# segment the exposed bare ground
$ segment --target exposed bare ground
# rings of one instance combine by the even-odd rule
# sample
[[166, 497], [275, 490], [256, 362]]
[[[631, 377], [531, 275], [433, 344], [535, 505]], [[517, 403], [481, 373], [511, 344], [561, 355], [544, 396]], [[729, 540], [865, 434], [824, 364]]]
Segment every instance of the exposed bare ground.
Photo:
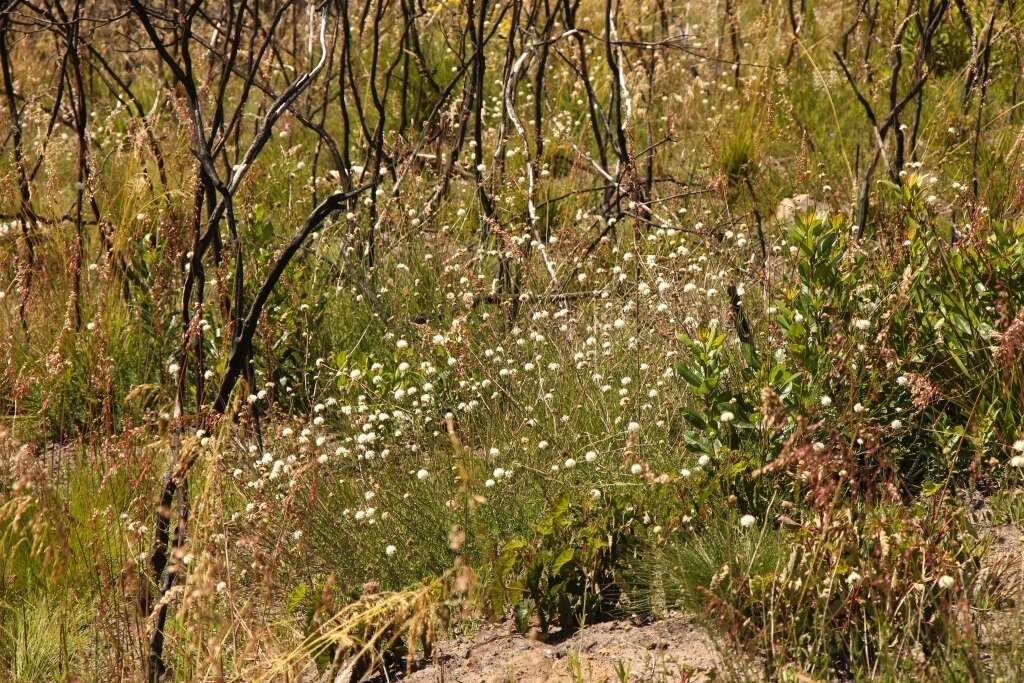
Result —
[[1012, 524], [997, 524], [987, 529], [991, 543], [985, 558], [986, 568], [997, 578], [1005, 604], [1001, 605], [1002, 609], [994, 610], [983, 615], [980, 621], [982, 643], [989, 650], [1006, 646], [1011, 639], [1019, 638], [1024, 621], [1022, 614], [1024, 599], [1024, 531], [1020, 526]]
[[692, 618], [675, 616], [650, 624], [638, 626], [626, 620], [606, 622], [584, 627], [562, 642], [539, 642], [520, 635], [510, 623], [484, 627], [472, 637], [441, 642], [436, 648], [433, 663], [411, 674], [404, 680], [417, 683], [500, 683], [509, 682], [538, 683], [578, 681], [597, 683], [620, 681], [709, 681], [722, 663], [709, 636]]

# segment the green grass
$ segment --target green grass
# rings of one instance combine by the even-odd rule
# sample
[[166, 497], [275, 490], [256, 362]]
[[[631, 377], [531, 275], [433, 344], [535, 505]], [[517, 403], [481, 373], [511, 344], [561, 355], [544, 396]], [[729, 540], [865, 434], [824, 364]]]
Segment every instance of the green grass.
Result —
[[[201, 401], [191, 365], [180, 423], [173, 417], [185, 257], [189, 250], [195, 168], [187, 126], [152, 54], [139, 53], [132, 82], [166, 162], [164, 186], [143, 133], [100, 80], [88, 82], [93, 185], [102, 221], [85, 225], [78, 300], [74, 300], [75, 226], [65, 219], [40, 224], [31, 287], [21, 293], [25, 247], [10, 225], [0, 239], [0, 648], [0, 680], [137, 679], [149, 626], [137, 607], [147, 576], [156, 496], [177, 436], [197, 458], [189, 475], [190, 517], [185, 548], [172, 561], [182, 578], [169, 600], [168, 660], [174, 680], [256, 680], [272, 669], [294, 678], [313, 663], [318, 638], [350, 657], [375, 634], [394, 635], [393, 656], [416, 649], [422, 623], [433, 639], [483, 617], [544, 629], [572, 610], [576, 619], [685, 610], [699, 615], [729, 657], [741, 652], [765, 677], [867, 680], [1010, 680], [1022, 660], [1015, 638], [992, 639], [990, 625], [1019, 622], [1013, 597], [985, 567], [989, 550], [970, 501], [981, 501], [992, 523], [1021, 526], [1019, 449], [1024, 395], [1024, 258], [1017, 58], [1010, 7], [998, 14], [979, 145], [977, 197], [971, 188], [977, 95], [960, 100], [971, 53], [957, 10], [949, 9], [929, 60], [917, 145], [897, 186], [881, 161], [871, 183], [866, 237], [853, 236], [861, 178], [877, 146], [863, 109], [832, 55], [856, 10], [851, 4], [810, 3], [794, 41], [785, 3], [737, 3], [742, 79], [734, 80], [728, 25], [713, 2], [671, 7], [667, 34], [658, 15], [622, 4], [617, 21], [632, 112], [625, 134], [634, 157], [624, 185], [653, 177], [649, 218], [624, 195], [604, 212], [603, 178], [573, 36], [550, 43], [542, 108], [544, 151], [535, 168], [536, 233], [528, 226], [525, 159], [533, 152], [534, 61], [529, 61], [515, 98], [529, 148], [508, 123], [504, 170], [492, 161], [501, 122], [501, 71], [511, 19], [505, 15], [485, 56], [484, 185], [500, 229], [482, 243], [479, 192], [468, 165], [441, 197], [435, 168], [410, 165], [398, 194], [383, 184], [374, 268], [363, 257], [370, 212], [357, 201], [302, 247], [269, 300], [254, 340], [255, 385], [238, 384], [239, 416], [208, 421], [208, 404], [232, 349], [225, 306], [236, 255], [227, 235], [207, 262], [202, 351], [209, 377]], [[235, 199], [247, 302], [312, 205], [311, 173], [319, 199], [335, 188], [329, 156], [300, 122], [286, 114]], [[51, 48], [19, 30], [13, 55], [28, 156], [41, 167], [32, 185], [37, 215], [62, 217], [75, 199], [77, 144], [66, 121], [48, 136], [45, 106], [53, 96], [38, 50]], [[846, 64], [880, 117], [888, 110], [892, 36], [906, 7], [885, 1], [872, 37], [865, 17], [849, 35]], [[386, 149], [397, 158], [415, 146], [434, 94], [411, 60], [407, 90], [399, 92], [400, 61], [386, 99]], [[466, 7], [432, 2], [416, 26], [435, 80], [445, 88], [460, 60], [449, 47]], [[363, 165], [366, 142], [351, 95], [339, 101], [336, 72], [295, 105], [306, 114], [340, 138], [343, 112], [352, 117], [352, 162]], [[607, 109], [613, 87], [602, 45], [603, 6], [586, 0], [579, 15], [597, 104]], [[352, 68], [370, 132], [378, 121], [368, 82], [371, 31], [354, 29]], [[450, 153], [461, 109], [452, 103], [424, 153]], [[97, 46], [147, 38], [127, 18], [88, 35]], [[385, 63], [400, 57], [402, 17], [388, 14], [380, 50]], [[902, 44], [901, 93], [911, 86], [918, 28], [913, 19]], [[819, 212], [775, 221], [779, 201], [804, 193]], [[242, 113], [242, 148], [261, 110], [258, 92]], [[0, 177], [15, 189], [16, 170], [5, 142]], [[978, 29], [996, 5], [966, 2]], [[521, 288], [516, 306], [499, 287], [504, 274]], [[195, 48], [205, 74], [219, 71], [217, 60]], [[0, 199], [4, 216], [19, 211], [13, 191]], [[263, 75], [275, 89], [287, 78], [276, 67]], [[528, 31], [512, 47], [520, 51], [539, 37]], [[614, 174], [616, 135], [605, 139]], [[916, 100], [899, 119], [914, 126]], [[403, 97], [410, 124], [397, 130]], [[594, 605], [613, 590], [617, 605]]]

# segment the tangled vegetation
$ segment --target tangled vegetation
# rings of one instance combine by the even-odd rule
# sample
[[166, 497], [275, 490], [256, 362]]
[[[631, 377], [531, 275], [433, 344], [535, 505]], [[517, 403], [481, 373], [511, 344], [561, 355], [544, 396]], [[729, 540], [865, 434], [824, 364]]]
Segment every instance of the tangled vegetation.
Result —
[[1014, 0], [373, 0], [359, 2], [5, 0], [0, 7], [0, 586], [0, 680], [389, 680], [430, 660], [435, 644], [492, 619], [542, 639], [612, 617], [652, 620], [680, 610], [698, 616], [733, 664], [726, 680], [1018, 680], [1024, 665], [1021, 631], [1024, 410], [1024, 7]]

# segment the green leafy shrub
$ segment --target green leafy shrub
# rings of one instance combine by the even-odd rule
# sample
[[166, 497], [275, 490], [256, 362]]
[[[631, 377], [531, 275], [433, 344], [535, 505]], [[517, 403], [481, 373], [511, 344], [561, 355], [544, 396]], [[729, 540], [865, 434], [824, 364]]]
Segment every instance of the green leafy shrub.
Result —
[[564, 496], [535, 526], [535, 539], [515, 538], [506, 543], [497, 559], [489, 591], [492, 608], [500, 614], [510, 608], [519, 629], [525, 631], [535, 624], [544, 633], [555, 624], [564, 630], [573, 630], [581, 625], [606, 618], [620, 603], [626, 588], [623, 578], [630, 563], [635, 560], [642, 545], [638, 532], [642, 517], [635, 508], [619, 501], [575, 506]]

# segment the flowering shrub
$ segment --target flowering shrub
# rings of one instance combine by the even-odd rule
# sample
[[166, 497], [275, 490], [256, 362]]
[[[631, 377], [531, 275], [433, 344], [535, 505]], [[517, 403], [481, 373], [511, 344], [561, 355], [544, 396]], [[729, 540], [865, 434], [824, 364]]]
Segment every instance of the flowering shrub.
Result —
[[0, 180], [0, 328], [0, 679], [304, 679], [341, 673], [388, 677], [424, 657], [443, 630], [472, 629], [482, 618], [515, 620], [522, 631], [568, 632], [599, 620], [686, 607], [771, 676], [983, 678], [997, 669], [984, 634], [1013, 582], [988, 547], [987, 533], [1018, 537], [1024, 454], [1024, 202], [1019, 6], [997, 0], [866, 3], [548, 1], [303, 3], [176, 2], [11, 2], [0, 13]]

